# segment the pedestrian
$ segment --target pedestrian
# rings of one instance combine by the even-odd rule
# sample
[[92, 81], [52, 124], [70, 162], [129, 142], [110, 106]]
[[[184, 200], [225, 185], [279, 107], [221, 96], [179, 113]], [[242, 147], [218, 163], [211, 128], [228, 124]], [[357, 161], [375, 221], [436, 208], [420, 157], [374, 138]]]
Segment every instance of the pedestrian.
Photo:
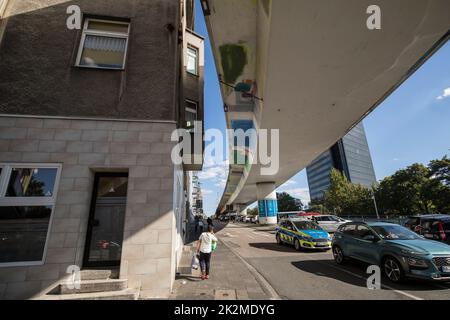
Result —
[[197, 233], [199, 224], [199, 217], [197, 216], [196, 215], [194, 219], [195, 229], [195, 233]]
[[212, 243], [213, 241], [217, 242], [217, 238], [214, 234], [212, 225], [208, 225], [208, 229], [207, 232], [202, 233], [199, 239], [197, 247], [197, 252], [199, 255], [200, 266], [202, 274], [201, 277], [202, 280], [209, 279], [210, 265], [211, 256], [212, 250]]
[[200, 231], [200, 233], [203, 233], [204, 224], [202, 220], [200, 219], [198, 224]]

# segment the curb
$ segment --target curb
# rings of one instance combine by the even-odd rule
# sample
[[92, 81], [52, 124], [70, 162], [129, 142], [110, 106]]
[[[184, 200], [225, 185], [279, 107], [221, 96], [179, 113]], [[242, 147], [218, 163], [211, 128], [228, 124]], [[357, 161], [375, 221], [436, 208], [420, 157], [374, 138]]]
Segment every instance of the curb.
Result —
[[219, 239], [220, 242], [231, 251], [234, 255], [240, 259], [253, 275], [262, 288], [265, 292], [270, 298], [270, 300], [282, 300], [281, 298], [276, 291], [264, 277], [262, 274], [261, 274], [251, 265], [228, 244], [226, 242]]

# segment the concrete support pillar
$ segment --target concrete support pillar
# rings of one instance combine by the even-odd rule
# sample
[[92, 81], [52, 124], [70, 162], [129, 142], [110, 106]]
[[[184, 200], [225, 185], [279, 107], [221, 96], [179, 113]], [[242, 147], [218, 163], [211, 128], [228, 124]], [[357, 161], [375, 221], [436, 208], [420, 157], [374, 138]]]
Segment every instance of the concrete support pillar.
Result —
[[247, 214], [247, 206], [242, 204], [238, 204], [240, 205], [236, 205], [237, 209], [237, 213], [240, 215], [246, 216]]
[[267, 182], [263, 183], [258, 183], [257, 186], [258, 211], [259, 215], [259, 224], [277, 224], [277, 216], [278, 210], [276, 194], [275, 189], [275, 183], [271, 182]]

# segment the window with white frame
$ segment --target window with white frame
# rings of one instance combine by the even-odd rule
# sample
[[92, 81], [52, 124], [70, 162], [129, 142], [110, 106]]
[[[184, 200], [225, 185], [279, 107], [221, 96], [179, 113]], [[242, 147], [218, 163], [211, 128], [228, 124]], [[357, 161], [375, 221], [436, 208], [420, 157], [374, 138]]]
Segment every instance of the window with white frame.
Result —
[[187, 72], [192, 73], [190, 74], [198, 75], [198, 49], [190, 45], [188, 45], [187, 50], [187, 63], [186, 68]]
[[0, 266], [27, 265], [38, 265], [43, 263], [45, 255], [49, 228], [55, 204], [61, 166], [57, 164], [0, 164]]
[[195, 132], [195, 123], [197, 120], [197, 103], [196, 103], [192, 101], [186, 100], [185, 113], [185, 128], [190, 132]]
[[130, 24], [126, 22], [113, 21], [93, 19], [87, 18], [84, 23], [80, 46], [77, 57], [76, 65], [81, 67], [124, 70], [127, 51]]

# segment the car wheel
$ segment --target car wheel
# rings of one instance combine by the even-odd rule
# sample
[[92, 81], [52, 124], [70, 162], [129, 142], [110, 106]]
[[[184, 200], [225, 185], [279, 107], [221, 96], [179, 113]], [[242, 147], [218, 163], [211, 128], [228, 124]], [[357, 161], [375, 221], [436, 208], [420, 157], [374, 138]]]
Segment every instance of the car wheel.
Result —
[[392, 257], [388, 256], [383, 261], [383, 269], [384, 273], [389, 280], [393, 282], [397, 283], [402, 281], [404, 277], [404, 272], [398, 260]]
[[301, 246], [299, 240], [297, 239], [294, 240], [294, 245], [296, 250], [299, 251], [301, 250]]
[[337, 264], [344, 264], [345, 260], [345, 258], [344, 254], [342, 250], [339, 246], [335, 245], [332, 249], [334, 259]]
[[276, 236], [276, 240], [278, 245], [282, 245], [283, 243], [281, 239], [279, 234], [277, 232]]

